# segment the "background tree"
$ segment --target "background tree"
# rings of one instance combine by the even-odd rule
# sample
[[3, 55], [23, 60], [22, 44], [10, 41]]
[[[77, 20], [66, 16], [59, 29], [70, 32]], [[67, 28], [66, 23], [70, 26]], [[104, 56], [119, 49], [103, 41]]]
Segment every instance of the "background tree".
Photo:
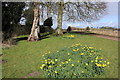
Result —
[[86, 28], [86, 31], [89, 31], [90, 29], [90, 27], [88, 25]]
[[17, 27], [19, 24], [22, 14], [22, 12], [25, 6], [25, 3], [23, 2], [2, 2], [2, 26], [3, 38], [2, 36], [3, 40], [5, 40], [11, 38], [13, 33], [17, 28]]
[[58, 11], [59, 9], [58, 14], [58, 25], [56, 30], [57, 34], [60, 34], [58, 35], [62, 34], [62, 20], [61, 22], [63, 14], [66, 16], [64, 16], [67, 21], [80, 21], [89, 22], [94, 21], [99, 19], [105, 11], [106, 9], [106, 3], [104, 2], [69, 2], [63, 3], [63, 1], [58, 3], [60, 4], [57, 6], [59, 7]]
[[62, 35], [63, 34], [62, 29], [62, 23], [63, 13], [64, 7], [64, 3], [65, 2], [62, 1], [58, 2], [58, 23], [57, 27], [56, 32], [58, 35]]

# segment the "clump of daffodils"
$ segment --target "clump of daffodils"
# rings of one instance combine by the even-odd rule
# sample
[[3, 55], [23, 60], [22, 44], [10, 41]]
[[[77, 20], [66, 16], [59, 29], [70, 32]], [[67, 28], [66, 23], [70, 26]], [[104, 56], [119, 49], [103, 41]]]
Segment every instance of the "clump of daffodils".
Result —
[[68, 36], [63, 36], [63, 38], [72, 39], [76, 38], [75, 37], [75, 35], [66, 35]]
[[110, 65], [110, 62], [106, 60], [104, 60], [104, 58], [99, 54], [98, 54], [100, 50], [95, 49], [95, 47], [90, 47], [86, 45], [84, 46], [79, 43], [75, 44], [74, 44], [68, 47], [64, 47], [66, 48], [59, 51], [57, 51], [53, 53], [48, 54], [44, 54], [43, 58], [44, 60], [40, 67], [40, 69], [41, 69], [45, 72], [45, 76], [48, 78], [83, 78], [83, 77], [89, 78], [93, 77], [92, 78], [96, 76], [96, 75], [100, 75], [104, 73], [107, 67], [108, 69]]

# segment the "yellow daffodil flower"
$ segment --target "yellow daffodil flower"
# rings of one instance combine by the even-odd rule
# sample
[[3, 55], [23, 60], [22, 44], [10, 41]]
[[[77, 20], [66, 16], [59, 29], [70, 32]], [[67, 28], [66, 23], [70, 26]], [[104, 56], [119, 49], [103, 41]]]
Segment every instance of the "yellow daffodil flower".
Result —
[[79, 55], [84, 55], [86, 53], [82, 53]]
[[98, 56], [95, 58], [98, 59]]
[[90, 61], [93, 62], [95, 61]]
[[57, 73], [59, 72], [55, 71], [53, 72]]
[[95, 62], [98, 62], [98, 60], [95, 60]]
[[102, 57], [99, 59], [104, 59]]
[[58, 61], [58, 59], [55, 59], [55, 61]]
[[52, 66], [48, 66], [48, 68], [52, 68]]
[[71, 61], [71, 59], [68, 59], [68, 61]]
[[84, 71], [81, 72], [84, 73]]
[[74, 64], [70, 64], [73, 66], [74, 66]]
[[61, 63], [64, 64], [64, 62]]
[[46, 66], [44, 65], [46, 64], [42, 64], [42, 67]]
[[91, 49], [93, 49], [93, 47], [88, 47]]
[[52, 62], [52, 64], [55, 64], [55, 62]]
[[70, 55], [70, 53], [67, 54]]
[[110, 62], [107, 62], [107, 64], [110, 64]]
[[92, 53], [89, 54], [92, 55]]
[[88, 63], [86, 63], [86, 66], [88, 66]]
[[65, 62], [68, 63], [68, 61]]
[[93, 50], [90, 52], [95, 52]]
[[43, 69], [43, 67], [40, 67], [40, 69]]

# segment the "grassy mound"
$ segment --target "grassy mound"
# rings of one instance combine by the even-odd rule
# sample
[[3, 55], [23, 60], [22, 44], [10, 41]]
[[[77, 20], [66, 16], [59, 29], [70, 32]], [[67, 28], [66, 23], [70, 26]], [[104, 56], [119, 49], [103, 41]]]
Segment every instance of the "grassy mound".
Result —
[[39, 67], [44, 71], [45, 75], [43, 75], [47, 78], [92, 78], [98, 75], [101, 75], [105, 73], [106, 69], [106, 67], [109, 67], [110, 62], [108, 62], [102, 58], [100, 54], [99, 55], [100, 50], [95, 49], [94, 47], [90, 47], [86, 45], [85, 46], [81, 45], [79, 43], [74, 45], [73, 45], [70, 47], [68, 47], [54, 53], [45, 53], [47, 54], [43, 55], [44, 61], [42, 65]]

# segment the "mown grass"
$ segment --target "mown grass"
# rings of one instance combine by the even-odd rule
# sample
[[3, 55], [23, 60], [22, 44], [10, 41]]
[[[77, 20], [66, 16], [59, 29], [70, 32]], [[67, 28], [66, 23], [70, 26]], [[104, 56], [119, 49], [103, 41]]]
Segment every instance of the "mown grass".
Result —
[[[2, 77], [9, 78], [20, 78], [26, 76], [26, 75], [35, 71], [40, 72], [39, 76], [34, 76], [37, 78], [42, 78], [45, 77], [41, 74], [43, 74], [43, 72], [39, 67], [41, 66], [43, 59], [42, 60], [42, 55], [50, 51], [50, 53], [55, 52], [65, 47], [71, 46], [72, 45], [76, 43], [82, 43], [80, 44], [85, 45], [92, 46], [98, 49], [101, 49], [101, 55], [108, 60], [111, 64], [111, 65], [108, 69], [105, 75], [96, 77], [99, 78], [97, 77], [104, 78], [117, 78], [118, 76], [118, 42], [116, 41], [100, 38], [94, 36], [71, 33], [73, 35], [75, 35], [75, 39], [70, 39], [62, 38], [62, 40], [60, 36], [49, 36], [49, 37], [36, 42], [29, 42], [25, 40], [22, 40], [18, 42], [18, 44], [10, 48], [3, 49], [2, 51], [3, 55], [2, 58], [8, 62], [6, 63], [4, 63], [3, 66]], [[71, 35], [69, 34], [64, 34], [67, 35]], [[24, 37], [23, 35], [22, 37]]]

